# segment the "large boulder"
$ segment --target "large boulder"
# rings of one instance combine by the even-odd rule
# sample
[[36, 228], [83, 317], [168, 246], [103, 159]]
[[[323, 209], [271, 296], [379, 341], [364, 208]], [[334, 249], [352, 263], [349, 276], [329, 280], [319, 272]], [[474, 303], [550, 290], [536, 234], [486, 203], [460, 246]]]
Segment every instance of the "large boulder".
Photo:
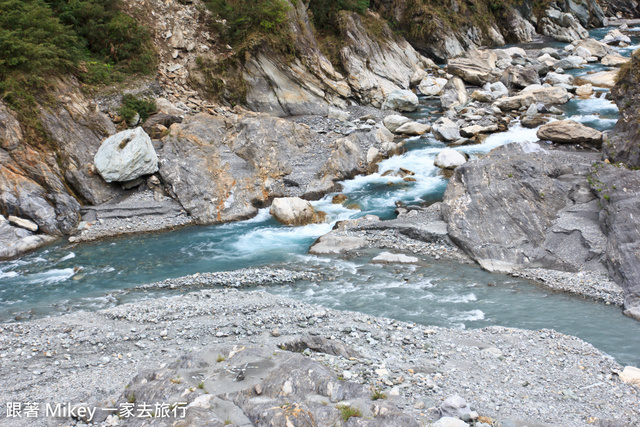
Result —
[[399, 134], [410, 135], [423, 135], [431, 130], [431, 126], [429, 125], [416, 122], [408, 122], [397, 128], [395, 132]]
[[562, 87], [553, 87], [532, 86], [528, 87], [516, 96], [501, 98], [493, 104], [504, 111], [515, 110], [519, 109], [524, 106], [528, 108], [532, 103], [555, 104], [565, 104], [572, 98], [566, 89]]
[[574, 76], [567, 74], [560, 74], [553, 72], [549, 72], [545, 77], [545, 82], [551, 85], [573, 85], [574, 81]]
[[389, 115], [384, 118], [383, 121], [384, 126], [391, 132], [396, 132], [397, 129], [403, 125], [411, 121], [412, 120], [407, 117], [399, 115]]
[[286, 225], [299, 226], [324, 222], [327, 214], [321, 211], [316, 211], [309, 201], [295, 197], [289, 198], [274, 198], [270, 211], [276, 220]]
[[509, 88], [521, 89], [531, 85], [540, 83], [538, 72], [535, 68], [531, 67], [513, 66], [509, 66], [504, 71], [500, 81]]
[[630, 58], [624, 57], [618, 54], [609, 54], [605, 56], [601, 59], [601, 64], [605, 66], [616, 67], [622, 66], [630, 61]]
[[491, 83], [497, 81], [498, 77], [493, 72], [493, 68], [489, 62], [479, 57], [474, 57], [472, 58], [456, 58], [449, 61], [446, 68], [447, 72], [456, 75], [466, 82], [478, 86], [482, 86], [486, 83]]
[[0, 214], [0, 260], [13, 258], [52, 242], [56, 239], [55, 237], [41, 234], [37, 235], [25, 228], [14, 226]]
[[409, 90], [393, 90], [387, 97], [382, 107], [383, 110], [394, 110], [404, 112], [410, 112], [414, 111], [418, 108], [419, 104], [419, 100], [416, 94]]
[[428, 78], [423, 79], [418, 86], [418, 90], [424, 95], [429, 96], [440, 96], [442, 93], [444, 88], [448, 81], [447, 79], [430, 77], [426, 77]]
[[610, 88], [614, 87], [616, 82], [616, 78], [618, 74], [618, 70], [614, 70], [612, 71], [603, 71], [590, 74], [583, 75], [576, 79], [576, 83], [583, 84], [589, 83], [597, 87]]
[[442, 108], [446, 110], [449, 109], [466, 104], [468, 100], [468, 95], [463, 81], [458, 77], [453, 77], [446, 84], [440, 97]]
[[513, 143], [495, 149], [484, 158], [459, 166], [454, 172], [445, 192], [442, 209], [450, 237], [486, 270], [507, 272], [522, 267], [540, 267], [571, 271], [593, 270], [601, 272], [606, 271], [603, 262], [606, 241], [599, 224], [599, 203], [588, 182], [592, 158], [559, 151], [547, 151], [534, 143]]
[[602, 132], [571, 120], [563, 120], [549, 123], [541, 126], [537, 133], [537, 137], [542, 140], [546, 140], [563, 144], [586, 144], [598, 146], [602, 143]]
[[585, 49], [589, 51], [590, 55], [598, 58], [599, 59], [604, 57], [607, 55], [616, 53], [614, 49], [603, 43], [590, 38], [588, 39], [578, 41], [575, 45], [576, 50], [581, 48]]
[[158, 158], [149, 136], [142, 127], [124, 131], [110, 137], [103, 142], [95, 156], [94, 161], [97, 170], [106, 182], [124, 182], [133, 180], [142, 176], [152, 174], [158, 171]]
[[445, 169], [454, 169], [458, 167], [467, 162], [465, 155], [458, 151], [450, 148], [447, 148], [439, 152], [434, 161], [434, 165], [440, 168]]
[[454, 122], [446, 117], [442, 117], [433, 125], [432, 130], [433, 134], [438, 141], [448, 142], [452, 142], [457, 140], [461, 138], [460, 131], [460, 127]]
[[620, 43], [624, 43], [628, 45], [631, 44], [631, 39], [627, 36], [622, 33], [619, 29], [615, 28], [610, 31], [603, 39], [602, 41], [608, 45], [618, 46]]

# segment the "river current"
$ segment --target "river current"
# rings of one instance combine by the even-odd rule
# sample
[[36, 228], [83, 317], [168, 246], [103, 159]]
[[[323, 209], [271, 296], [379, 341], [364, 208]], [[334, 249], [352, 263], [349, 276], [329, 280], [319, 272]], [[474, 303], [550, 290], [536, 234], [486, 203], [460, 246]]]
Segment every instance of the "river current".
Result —
[[[428, 136], [406, 140], [407, 153], [380, 162], [378, 173], [342, 182], [343, 191], [361, 210], [351, 210], [331, 203], [332, 193], [313, 205], [329, 214], [330, 223], [293, 228], [280, 225], [264, 209], [252, 220], [215, 226], [191, 227], [171, 232], [106, 239], [98, 242], [79, 244], [58, 243], [13, 261], [0, 262], [0, 323], [41, 317], [79, 310], [95, 310], [148, 298], [171, 297], [172, 292], [124, 292], [139, 285], [200, 272], [211, 272], [251, 267], [268, 266], [323, 273], [324, 280], [266, 287], [269, 292], [332, 308], [355, 311], [423, 324], [459, 328], [478, 328], [495, 325], [537, 330], [547, 328], [579, 337], [612, 356], [620, 363], [640, 366], [640, 323], [623, 316], [620, 309], [566, 294], [550, 292], [525, 280], [486, 272], [475, 266], [424, 257], [418, 265], [380, 265], [370, 263], [377, 251], [365, 251], [357, 257], [320, 257], [306, 254], [316, 238], [330, 231], [336, 221], [372, 213], [386, 219], [394, 218], [395, 202], [399, 200], [408, 205], [440, 201], [446, 187], [446, 181], [433, 164], [434, 157], [445, 145]], [[587, 100], [573, 100], [562, 107], [569, 118], [601, 130], [612, 130], [618, 117], [617, 106], [600, 95], [607, 89], [596, 88], [596, 94]], [[535, 129], [526, 129], [516, 124], [507, 132], [490, 135], [483, 144], [458, 147], [473, 158], [505, 143], [537, 140]], [[420, 110], [410, 115], [414, 119], [438, 115], [438, 104], [425, 101]], [[396, 171], [401, 167], [415, 172], [416, 182], [408, 183], [392, 176], [382, 176], [387, 171]], [[570, 72], [582, 74], [603, 67], [595, 65]], [[601, 39], [608, 30], [600, 29], [592, 32], [592, 38]], [[639, 39], [632, 39], [636, 45], [619, 51], [627, 57], [637, 45]]]

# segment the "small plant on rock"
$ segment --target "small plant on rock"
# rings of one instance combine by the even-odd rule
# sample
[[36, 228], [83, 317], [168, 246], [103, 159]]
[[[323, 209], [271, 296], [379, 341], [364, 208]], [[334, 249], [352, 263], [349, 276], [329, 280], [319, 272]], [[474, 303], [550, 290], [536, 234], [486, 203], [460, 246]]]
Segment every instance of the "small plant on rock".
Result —
[[373, 392], [371, 398], [371, 400], [376, 401], [374, 400], [386, 399], [387, 397], [387, 395], [381, 391], [382, 390], [376, 388]]
[[342, 419], [346, 422], [347, 421], [352, 417], [362, 417], [362, 412], [358, 408], [346, 405], [343, 405], [338, 407], [339, 411], [340, 409]]

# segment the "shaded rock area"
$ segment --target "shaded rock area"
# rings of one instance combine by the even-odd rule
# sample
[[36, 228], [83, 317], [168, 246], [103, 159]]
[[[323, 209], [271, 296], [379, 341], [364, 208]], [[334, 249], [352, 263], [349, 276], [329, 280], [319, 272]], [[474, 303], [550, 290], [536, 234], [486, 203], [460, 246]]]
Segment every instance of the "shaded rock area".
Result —
[[491, 271], [507, 272], [522, 267], [542, 267], [559, 270], [578, 271], [590, 270], [603, 271], [606, 238], [600, 229], [598, 201], [588, 182], [593, 158], [558, 151], [550, 152], [533, 143], [507, 145], [493, 150], [486, 158], [464, 164], [456, 169], [444, 195], [443, 216], [448, 225], [449, 236], [484, 268]]
[[620, 111], [620, 116], [613, 133], [608, 135], [603, 144], [603, 152], [613, 163], [622, 162], [629, 167], [640, 167], [640, 125], [637, 120], [640, 115], [640, 56], [636, 53], [632, 58], [630, 64], [624, 67], [620, 74], [618, 82], [611, 92]]
[[[342, 406], [357, 408], [363, 416], [350, 418], [347, 424], [385, 426], [430, 425], [443, 415], [497, 425], [543, 425], [584, 426], [588, 421], [608, 425], [615, 421], [629, 426], [639, 423], [638, 388], [617, 376], [624, 368], [582, 340], [549, 330], [530, 331], [499, 327], [464, 330], [452, 330], [384, 319], [363, 314], [327, 309], [257, 291], [206, 290], [127, 304], [94, 313], [83, 312], [20, 323], [0, 325], [4, 347], [11, 349], [0, 360], [0, 367], [11, 375], [0, 375], [0, 397], [3, 401], [68, 402], [74, 407], [115, 407], [127, 403], [137, 410], [156, 403], [171, 405], [184, 401], [185, 417], [153, 418], [153, 425], [264, 425], [300, 425], [312, 418], [316, 425], [329, 426], [341, 422]], [[124, 425], [141, 425], [149, 419], [119, 417], [112, 412], [98, 411], [91, 422]], [[78, 418], [40, 418], [35, 419], [39, 425], [79, 424]], [[11, 427], [33, 426], [34, 419], [16, 418]], [[534, 396], [536, 404], [521, 404]], [[21, 356], [17, 349], [23, 349], [30, 357]], [[629, 369], [623, 378], [633, 377]], [[508, 377], [510, 381], [495, 383]]]

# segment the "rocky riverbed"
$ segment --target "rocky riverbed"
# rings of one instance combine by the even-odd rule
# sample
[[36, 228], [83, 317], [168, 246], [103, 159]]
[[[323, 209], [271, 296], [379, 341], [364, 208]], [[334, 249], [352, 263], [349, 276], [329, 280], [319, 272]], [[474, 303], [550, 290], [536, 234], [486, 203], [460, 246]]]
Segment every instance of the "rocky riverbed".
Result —
[[[200, 425], [206, 420], [213, 425], [274, 422], [283, 425], [296, 414], [314, 418], [319, 425], [331, 425], [341, 419], [340, 405], [350, 405], [362, 414], [365, 425], [424, 425], [440, 417], [444, 399], [458, 394], [471, 406], [452, 415], [498, 425], [633, 425], [640, 422], [640, 389], [619, 379], [622, 367], [587, 343], [550, 330], [528, 331], [498, 327], [466, 331], [427, 327], [354, 313], [334, 311], [255, 291], [205, 290], [184, 295], [138, 302], [95, 313], [81, 313], [0, 326], [1, 401], [10, 402], [71, 403], [71, 407], [118, 407], [131, 402], [136, 410], [147, 404], [185, 402], [187, 421]], [[0, 421], [3, 425], [84, 425], [75, 419], [9, 419], [3, 406]], [[107, 425], [142, 425], [142, 419], [120, 419], [100, 410], [93, 421]], [[173, 425], [176, 419], [156, 418], [153, 425]]]

